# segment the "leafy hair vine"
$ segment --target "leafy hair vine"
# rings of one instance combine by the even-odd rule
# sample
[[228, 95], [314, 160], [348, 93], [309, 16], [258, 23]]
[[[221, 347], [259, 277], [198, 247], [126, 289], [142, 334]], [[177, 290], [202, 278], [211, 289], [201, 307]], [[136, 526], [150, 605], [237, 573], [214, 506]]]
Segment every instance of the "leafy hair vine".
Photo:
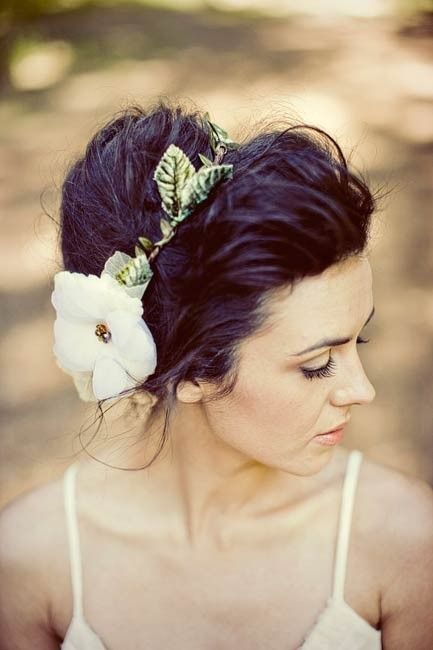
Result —
[[162, 238], [154, 243], [148, 237], [139, 237], [135, 250], [135, 258], [123, 254], [122, 262], [126, 262], [114, 274], [116, 280], [127, 287], [147, 286], [153, 274], [149, 264], [173, 237], [179, 224], [192, 214], [195, 208], [207, 199], [211, 192], [220, 182], [233, 178], [233, 164], [221, 164], [224, 153], [229, 149], [236, 149], [239, 145], [233, 141], [223, 129], [208, 119], [210, 114], [206, 113], [204, 119], [209, 135], [210, 145], [215, 154], [214, 161], [209, 160], [205, 155], [198, 154], [203, 166], [196, 171], [188, 156], [176, 144], [171, 144], [164, 153], [155, 170], [153, 178], [156, 182], [161, 198], [161, 205], [167, 217], [160, 220]]

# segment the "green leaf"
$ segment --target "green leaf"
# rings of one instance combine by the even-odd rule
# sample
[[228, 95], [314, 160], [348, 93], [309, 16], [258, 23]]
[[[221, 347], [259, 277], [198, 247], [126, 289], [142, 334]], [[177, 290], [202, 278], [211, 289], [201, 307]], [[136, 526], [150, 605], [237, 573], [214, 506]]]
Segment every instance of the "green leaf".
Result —
[[196, 206], [206, 200], [213, 188], [222, 181], [232, 177], [233, 171], [233, 165], [229, 164], [224, 164], [220, 165], [213, 165], [210, 167], [203, 167], [192, 177], [187, 186], [183, 190], [181, 198], [181, 212], [178, 221], [182, 221], [193, 211]]
[[180, 210], [180, 198], [183, 190], [195, 173], [195, 169], [191, 162], [184, 152], [174, 144], [171, 144], [163, 155], [155, 170], [154, 179], [157, 183], [159, 192], [162, 200], [162, 206], [166, 213], [174, 220], [179, 216]]
[[172, 228], [169, 222], [166, 220], [162, 218], [160, 221], [160, 225], [161, 231], [165, 238], [170, 236], [172, 232]]
[[216, 154], [218, 144], [222, 143], [226, 145], [230, 149], [234, 149], [239, 147], [239, 144], [233, 141], [225, 130], [209, 119], [209, 113], [207, 112], [204, 117], [205, 124], [207, 125], [208, 130], [210, 143], [213, 150]]
[[153, 274], [148, 261], [145, 255], [140, 255], [140, 256], [133, 258], [120, 270], [118, 272], [115, 277], [119, 283], [128, 287], [133, 287], [147, 283], [151, 278]]
[[[144, 250], [144, 252], [151, 252], [154, 246], [154, 245], [150, 239], [143, 237], [139, 237], [138, 240], [143, 250], [138, 254], [142, 254]], [[136, 249], [138, 248], [137, 246]]]
[[203, 165], [208, 167], [213, 165], [213, 162], [205, 156], [202, 154], [198, 154], [200, 159], [203, 164]]

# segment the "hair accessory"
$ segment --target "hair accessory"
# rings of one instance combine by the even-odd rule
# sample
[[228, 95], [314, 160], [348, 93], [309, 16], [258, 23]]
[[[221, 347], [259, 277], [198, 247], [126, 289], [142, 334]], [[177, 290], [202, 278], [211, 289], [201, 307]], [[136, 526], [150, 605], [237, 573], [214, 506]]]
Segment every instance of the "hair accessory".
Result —
[[144, 382], [155, 370], [157, 362], [156, 346], [152, 335], [143, 318], [142, 297], [153, 275], [149, 264], [174, 235], [179, 224], [192, 214], [195, 208], [207, 198], [214, 187], [223, 180], [232, 178], [233, 165], [214, 163], [200, 155], [203, 165], [197, 172], [185, 153], [172, 143], [165, 152], [155, 170], [154, 179], [157, 184], [166, 218], [160, 220], [162, 238], [154, 243], [146, 237], [139, 237], [134, 258], [118, 250], [108, 259], [100, 276], [64, 271], [55, 274], [54, 289], [51, 299], [57, 315], [54, 325], [54, 352], [59, 366], [72, 376], [80, 397], [86, 401], [91, 401], [114, 398]]
[[209, 113], [207, 112], [204, 116], [204, 123], [207, 128], [209, 136], [210, 143], [214, 153], [218, 155], [218, 151], [220, 150], [221, 146], [224, 147], [224, 153], [230, 149], [237, 149], [240, 145], [232, 140], [226, 131], [219, 126], [215, 123], [210, 121]]

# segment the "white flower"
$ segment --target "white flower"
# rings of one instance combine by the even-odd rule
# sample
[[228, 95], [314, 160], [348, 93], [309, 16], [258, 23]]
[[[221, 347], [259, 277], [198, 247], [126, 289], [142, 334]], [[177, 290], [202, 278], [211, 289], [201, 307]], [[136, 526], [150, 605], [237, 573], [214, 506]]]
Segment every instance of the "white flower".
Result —
[[81, 398], [87, 401], [112, 398], [142, 382], [155, 371], [157, 359], [155, 342], [149, 329], [142, 318], [143, 310], [141, 300], [118, 282], [105, 271], [99, 276], [62, 271], [56, 274], [52, 301], [57, 313], [54, 329], [55, 342], [54, 353], [61, 368], [71, 374]]

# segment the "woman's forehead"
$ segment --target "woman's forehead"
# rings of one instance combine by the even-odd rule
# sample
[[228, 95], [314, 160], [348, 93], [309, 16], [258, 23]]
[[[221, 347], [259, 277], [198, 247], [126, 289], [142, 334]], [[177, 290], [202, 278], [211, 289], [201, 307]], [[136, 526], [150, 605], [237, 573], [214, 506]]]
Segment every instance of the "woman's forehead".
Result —
[[290, 289], [284, 289], [274, 294], [267, 304], [268, 318], [263, 328], [263, 334], [280, 334], [285, 338], [293, 336], [301, 343], [317, 334], [323, 336], [325, 327], [327, 335], [342, 335], [350, 333], [341, 331], [348, 328], [353, 329], [360, 319], [364, 322], [370, 313], [373, 305], [371, 267], [366, 257], [354, 257], [333, 266], [320, 275], [305, 278]]

